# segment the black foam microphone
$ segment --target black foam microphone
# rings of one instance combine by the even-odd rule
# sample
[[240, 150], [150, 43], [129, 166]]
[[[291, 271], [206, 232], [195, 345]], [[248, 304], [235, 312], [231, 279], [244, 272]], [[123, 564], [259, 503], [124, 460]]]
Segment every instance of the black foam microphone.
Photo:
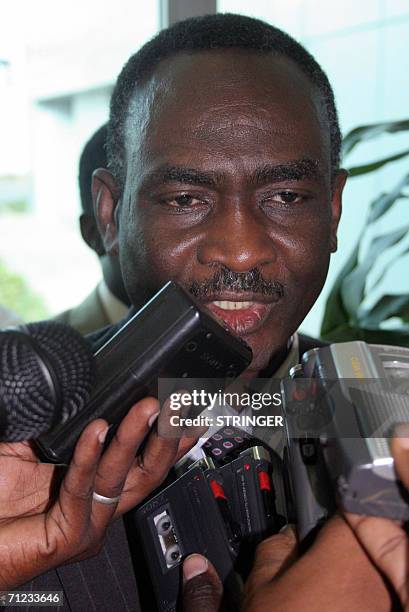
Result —
[[32, 439], [49, 430], [58, 423], [64, 423], [84, 407], [91, 393], [94, 375], [94, 367], [92, 349], [85, 339], [75, 330], [66, 325], [51, 321], [46, 321], [5, 329], [0, 332], [0, 441], [13, 442]]

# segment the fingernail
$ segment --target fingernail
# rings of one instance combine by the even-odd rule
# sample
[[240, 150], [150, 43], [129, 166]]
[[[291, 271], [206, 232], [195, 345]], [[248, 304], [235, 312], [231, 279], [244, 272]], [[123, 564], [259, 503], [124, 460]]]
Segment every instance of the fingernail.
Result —
[[206, 572], [208, 568], [208, 562], [206, 558], [198, 554], [190, 554], [185, 560], [183, 564], [183, 576], [185, 581], [190, 580], [195, 577]]
[[149, 428], [151, 428], [157, 419], [160, 413], [160, 411], [159, 411], [150, 416], [150, 417], [148, 420], [148, 424]]
[[289, 523], [285, 525], [279, 530], [279, 533], [284, 533], [287, 531], [291, 531], [295, 533], [296, 531], [295, 525], [291, 523]]
[[103, 444], [106, 438], [107, 432], [108, 434], [109, 426], [106, 427], [106, 428], [100, 431], [98, 435], [98, 439], [101, 444]]
[[406, 449], [409, 449], [409, 423], [401, 423], [396, 426], [394, 433], [395, 436], [399, 438], [399, 442], [402, 447]]

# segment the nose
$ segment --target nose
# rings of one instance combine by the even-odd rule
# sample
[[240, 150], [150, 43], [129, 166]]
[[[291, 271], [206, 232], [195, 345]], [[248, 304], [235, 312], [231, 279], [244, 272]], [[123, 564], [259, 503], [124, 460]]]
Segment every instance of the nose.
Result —
[[256, 211], [249, 210], [245, 205], [225, 205], [219, 213], [215, 214], [208, 226], [207, 230], [200, 243], [198, 250], [198, 259], [200, 263], [207, 265], [222, 265], [231, 270], [240, 273], [264, 266], [275, 261], [276, 257], [274, 242], [268, 233], [267, 222], [266, 218], [258, 215]]

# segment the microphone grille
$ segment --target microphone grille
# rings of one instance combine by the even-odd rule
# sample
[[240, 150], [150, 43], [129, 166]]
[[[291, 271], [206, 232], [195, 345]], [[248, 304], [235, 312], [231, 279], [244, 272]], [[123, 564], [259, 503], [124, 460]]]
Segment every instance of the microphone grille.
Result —
[[[47, 322], [32, 323], [15, 329], [5, 330], [0, 333], [0, 395], [2, 407], [2, 416], [6, 421], [1, 429], [5, 432], [1, 438], [10, 442], [34, 438], [51, 428], [54, 423], [63, 422], [75, 415], [87, 402], [91, 393], [94, 373], [92, 349], [86, 340], [75, 330], [58, 322], [46, 321]], [[56, 413], [57, 409], [53, 385], [38, 356], [36, 350], [44, 360], [52, 375], [52, 379], [58, 387], [60, 398], [60, 414]], [[26, 342], [22, 336], [28, 337]]]

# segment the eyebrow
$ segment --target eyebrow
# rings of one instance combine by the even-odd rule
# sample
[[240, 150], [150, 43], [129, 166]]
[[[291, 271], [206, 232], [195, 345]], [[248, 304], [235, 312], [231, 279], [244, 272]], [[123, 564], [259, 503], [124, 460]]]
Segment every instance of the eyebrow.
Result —
[[[142, 189], [148, 189], [154, 186], [171, 182], [176, 182], [185, 184], [206, 186], [214, 188], [218, 187], [226, 178], [225, 173], [215, 172], [206, 172], [193, 168], [164, 164], [146, 176], [142, 183]], [[288, 180], [300, 180], [306, 178], [316, 178], [319, 174], [319, 161], [306, 158], [289, 162], [284, 164], [266, 164], [256, 169], [249, 177], [249, 181], [256, 186]]]
[[255, 171], [252, 176], [252, 182], [257, 185], [261, 185], [269, 183], [279, 182], [285, 180], [300, 180], [308, 178], [314, 179], [318, 177], [320, 173], [319, 164], [318, 160], [306, 159], [301, 159], [284, 164], [274, 165], [265, 165]]
[[150, 187], [171, 182], [176, 182], [180, 183], [202, 185], [212, 187], [216, 187], [224, 180], [224, 175], [216, 172], [207, 173], [196, 169], [182, 166], [176, 166], [165, 164], [148, 174], [144, 179], [142, 185], [144, 189], [150, 188]]

